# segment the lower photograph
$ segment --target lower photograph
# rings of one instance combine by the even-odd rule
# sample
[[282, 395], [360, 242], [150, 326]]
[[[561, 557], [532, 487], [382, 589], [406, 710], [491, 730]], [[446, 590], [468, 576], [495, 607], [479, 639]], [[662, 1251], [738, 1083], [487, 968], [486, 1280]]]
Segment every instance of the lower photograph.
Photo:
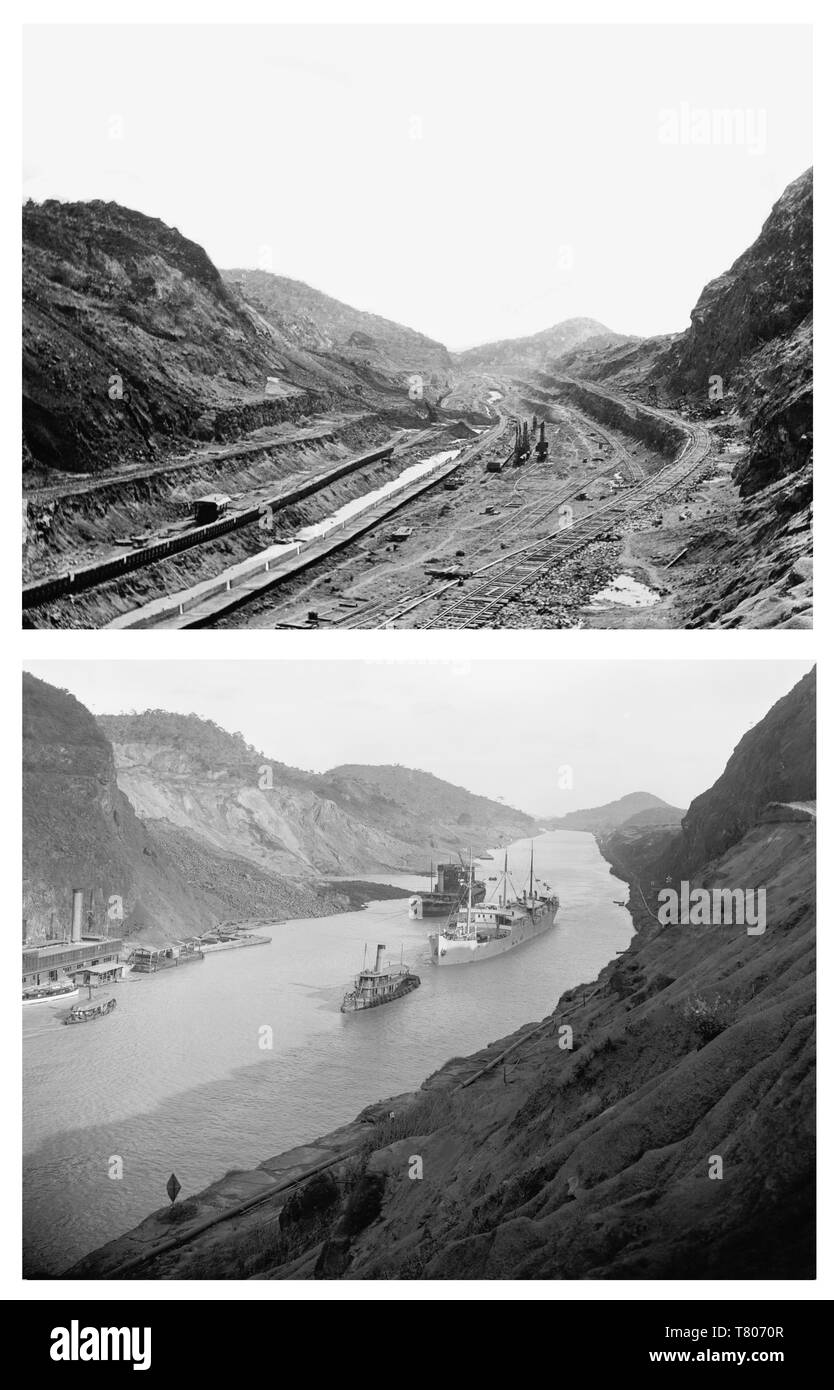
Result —
[[814, 1279], [816, 675], [810, 662], [781, 660], [226, 661], [29, 661], [23, 673], [23, 1276], [29, 1280], [425, 1281]]

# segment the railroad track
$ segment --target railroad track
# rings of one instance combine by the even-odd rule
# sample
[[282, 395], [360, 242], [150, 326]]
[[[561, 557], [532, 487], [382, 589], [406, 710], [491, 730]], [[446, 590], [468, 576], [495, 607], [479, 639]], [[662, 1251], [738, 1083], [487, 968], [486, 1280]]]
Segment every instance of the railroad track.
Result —
[[240, 529], [261, 523], [266, 512], [282, 510], [326, 488], [342, 478], [372, 463], [389, 459], [402, 436], [401, 430], [388, 444], [372, 451], [340, 462], [327, 470], [295, 484], [281, 493], [204, 526], [189, 528], [177, 535], [145, 545], [105, 559], [23, 585], [23, 610], [35, 608], [54, 599], [84, 591], [195, 547], [200, 546]]
[[184, 628], [212, 626], [233, 611], [249, 605], [256, 616], [266, 602], [268, 614], [271, 602], [268, 596], [275, 588], [321, 562], [377, 527], [424, 492], [431, 490], [482, 453], [500, 434], [504, 424], [500, 421], [468, 448], [455, 449], [455, 457], [367, 508], [321, 538], [295, 550], [295, 555], [267, 560], [255, 555], [242, 571], [235, 566], [194, 587], [177, 594], [167, 594], [113, 621], [108, 626], [121, 628], [137, 626]]
[[[641, 467], [630, 459], [622, 445], [605, 431], [599, 430], [609, 443], [616, 456], [616, 463], [595, 474], [577, 481], [572, 481], [556, 491], [548, 491], [542, 500], [530, 502], [518, 508], [511, 517], [498, 525], [493, 532], [495, 537], [501, 537], [521, 528], [533, 529], [595, 481], [606, 477], [617, 467], [625, 467], [632, 481], [644, 478], [645, 474]], [[371, 631], [377, 627], [381, 618], [392, 620], [392, 605], [388, 598], [368, 603], [357, 601], [355, 607], [357, 611], [350, 611], [331, 625]], [[459, 580], [453, 580], [441, 588], [433, 587], [421, 594], [413, 595], [405, 607], [397, 610], [395, 616], [400, 617], [415, 607], [437, 597], [446, 590], [459, 586]], [[561, 406], [557, 407], [572, 421], [572, 417], [582, 418], [579, 413]], [[529, 472], [525, 468], [513, 489], [513, 495], [517, 491], [518, 483]], [[514, 458], [511, 450], [507, 462]]]
[[484, 577], [472, 588], [417, 625], [422, 628], [450, 627], [458, 629], [483, 626], [499, 609], [551, 569], [682, 483], [699, 469], [710, 449], [709, 433], [701, 426], [687, 426], [688, 439], [677, 459], [656, 474], [635, 485], [627, 492], [595, 509], [580, 520], [495, 562], [480, 572]]
[[709, 434], [703, 426], [681, 421], [678, 427], [684, 429], [688, 437], [677, 458], [654, 475], [636, 483], [627, 491], [590, 512], [581, 519], [492, 562], [476, 572], [466, 592], [461, 593], [461, 580], [453, 579], [441, 587], [413, 597], [395, 610], [383, 602], [363, 611], [350, 625], [356, 627], [392, 626], [415, 609], [455, 589], [455, 598], [414, 626], [424, 629], [481, 627], [487, 625], [498, 610], [550, 570], [684, 482], [699, 471], [710, 450]]

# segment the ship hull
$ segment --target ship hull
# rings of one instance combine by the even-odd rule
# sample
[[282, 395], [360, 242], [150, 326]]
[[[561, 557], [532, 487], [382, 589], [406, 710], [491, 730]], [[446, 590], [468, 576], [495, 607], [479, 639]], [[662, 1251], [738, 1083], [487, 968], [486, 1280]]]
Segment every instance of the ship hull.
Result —
[[555, 923], [558, 906], [545, 911], [537, 920], [531, 919], [515, 924], [506, 936], [485, 942], [448, 937], [441, 933], [433, 934], [430, 938], [432, 963], [442, 967], [472, 964], [504, 954], [546, 933]]
[[377, 1008], [401, 998], [419, 987], [421, 982], [419, 977], [415, 975], [409, 975], [397, 988], [386, 994], [371, 999], [355, 1000], [349, 995], [343, 1003], [340, 1012], [347, 1013], [364, 1011], [371, 1008]]
[[75, 986], [58, 991], [52, 991], [37, 997], [29, 997], [23, 996], [22, 1002], [23, 1008], [39, 1005], [61, 1003], [65, 1000], [79, 997], [80, 991], [79, 987]]

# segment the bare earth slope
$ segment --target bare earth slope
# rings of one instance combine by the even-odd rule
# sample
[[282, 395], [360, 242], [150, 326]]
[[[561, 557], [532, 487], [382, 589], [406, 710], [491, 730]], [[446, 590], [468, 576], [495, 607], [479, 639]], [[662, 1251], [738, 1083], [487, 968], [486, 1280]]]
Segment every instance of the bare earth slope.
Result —
[[[51, 199], [41, 204], [27, 203], [23, 211], [23, 384], [24, 468], [48, 477], [47, 469], [99, 472], [120, 464], [161, 460], [175, 441], [235, 439], [256, 427], [292, 419], [337, 400], [356, 405], [368, 384], [345, 357], [307, 349], [312, 336], [281, 331], [245, 301], [236, 285], [226, 282], [202, 248], [162, 222], [112, 202], [62, 203]], [[408, 399], [402, 382], [395, 389], [400, 401]]]
[[273, 921], [286, 916], [311, 916], [338, 910], [348, 904], [310, 883], [311, 875], [280, 878], [234, 853], [228, 844], [211, 846], [204, 838], [187, 836], [172, 827], [143, 821], [118, 785], [112, 747], [90, 712], [68, 693], [26, 674], [24, 678], [23, 769], [24, 932], [28, 941], [68, 932], [72, 888], [82, 888], [95, 931], [107, 930], [106, 904], [114, 894], [123, 900], [123, 919], [109, 923], [110, 930], [151, 940], [171, 940], [233, 917], [262, 917]]
[[140, 715], [102, 716], [99, 724], [113, 742], [119, 785], [146, 822], [168, 822], [280, 874], [352, 874], [388, 868], [427, 868], [430, 859], [472, 846], [477, 850], [530, 832], [535, 823], [524, 814], [417, 771], [403, 768], [347, 767], [316, 775], [274, 761], [247, 745], [240, 735], [231, 735], [200, 718], [152, 710]]

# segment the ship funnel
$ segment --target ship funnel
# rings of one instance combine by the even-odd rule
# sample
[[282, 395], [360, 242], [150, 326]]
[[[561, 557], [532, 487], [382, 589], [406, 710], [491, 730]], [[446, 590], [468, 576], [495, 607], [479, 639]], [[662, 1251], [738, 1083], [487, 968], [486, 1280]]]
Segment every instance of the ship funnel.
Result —
[[380, 972], [383, 967], [383, 954], [386, 948], [385, 944], [377, 944], [377, 950], [375, 968], [375, 972]]
[[72, 927], [71, 938], [73, 942], [80, 942], [82, 938], [83, 904], [83, 891], [78, 889], [73, 889], [72, 904]]

